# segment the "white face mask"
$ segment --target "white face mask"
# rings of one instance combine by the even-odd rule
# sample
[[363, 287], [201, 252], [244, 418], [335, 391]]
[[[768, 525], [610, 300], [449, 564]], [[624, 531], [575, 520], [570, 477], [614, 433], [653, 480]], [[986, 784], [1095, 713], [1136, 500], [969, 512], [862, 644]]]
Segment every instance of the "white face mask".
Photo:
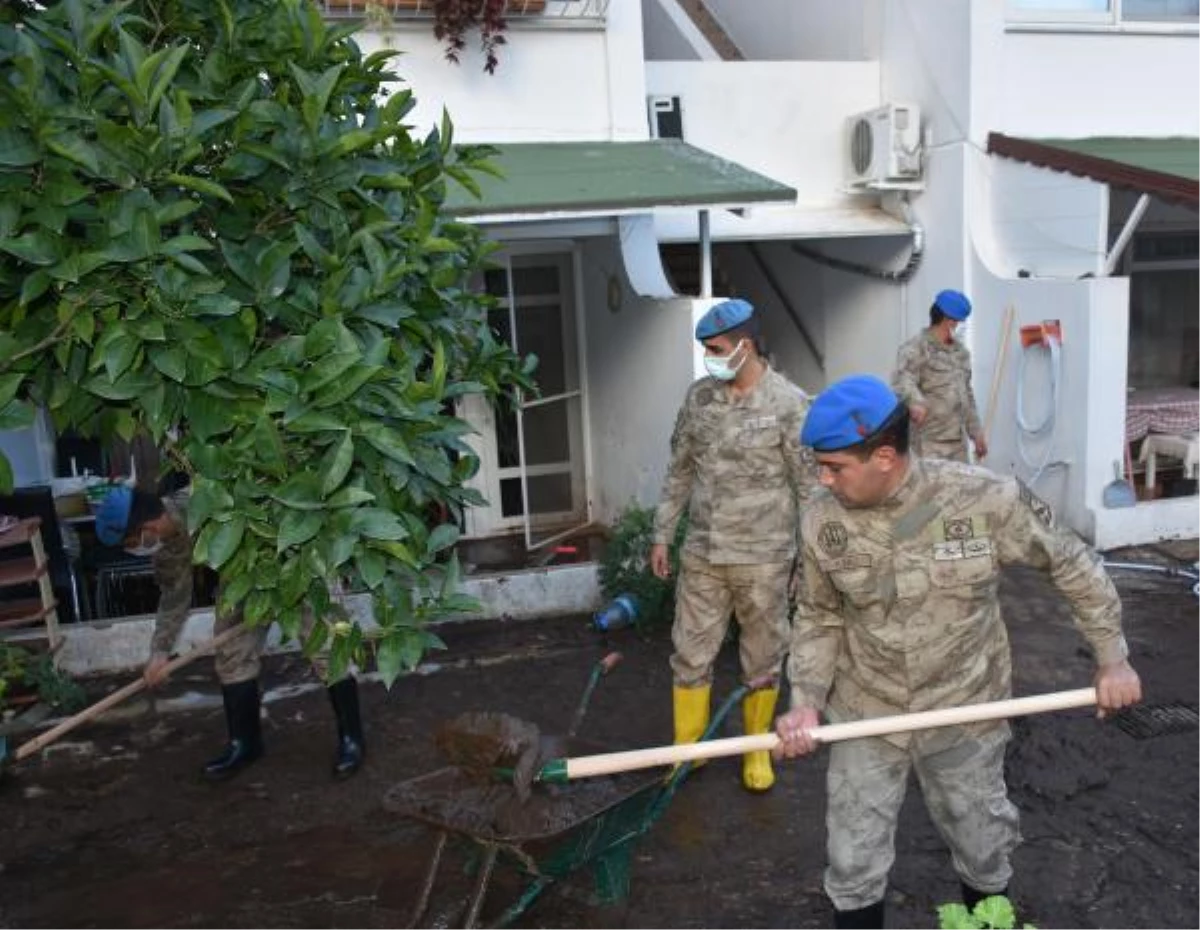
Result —
[[136, 557], [148, 557], [153, 555], [160, 551], [163, 545], [162, 540], [153, 535], [148, 542], [147, 535], [144, 531], [140, 536], [139, 545], [125, 550], [129, 554]]
[[735, 365], [731, 365], [730, 361], [742, 347], [744, 340], [739, 340], [733, 351], [727, 356], [704, 356], [704, 363], [709, 375], [718, 380], [726, 382], [733, 380], [748, 357], [748, 353], [744, 354], [739, 362]]

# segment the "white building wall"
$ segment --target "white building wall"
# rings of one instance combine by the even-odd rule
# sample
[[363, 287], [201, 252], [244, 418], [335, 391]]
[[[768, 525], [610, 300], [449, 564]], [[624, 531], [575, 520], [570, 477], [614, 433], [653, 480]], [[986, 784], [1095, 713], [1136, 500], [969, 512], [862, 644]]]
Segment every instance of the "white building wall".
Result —
[[[912, 284], [888, 283], [822, 266], [820, 271], [825, 302], [825, 347], [827, 383], [855, 374], [870, 373], [888, 381], [893, 369], [898, 346], [908, 330], [906, 320], [913, 311], [911, 304], [927, 304], [927, 300], [919, 291], [915, 297]], [[897, 238], [845, 240], [834, 243], [806, 243], [828, 254], [874, 268], [897, 269], [903, 267], [911, 246], [910, 239]]]
[[389, 46], [403, 53], [391, 65], [418, 100], [409, 120], [422, 133], [440, 123], [443, 108], [449, 110], [459, 142], [489, 141], [502, 142], [622, 140], [647, 139], [648, 133], [644, 99], [642, 22], [640, 3], [612, 2], [604, 26], [583, 23], [568, 27], [539, 26], [532, 20], [511, 24], [499, 53], [500, 63], [495, 75], [485, 74], [477, 48], [470, 41], [458, 66], [445, 60], [443, 44], [434, 38], [431, 21], [420, 20], [409, 23], [399, 20], [389, 36], [366, 32], [358, 34], [359, 43], [367, 54]]
[[[812, 233], [812, 211], [847, 209], [865, 202], [843, 192], [844, 121], [852, 114], [872, 108], [878, 103], [879, 67], [875, 62], [646, 62], [646, 90], [651, 95], [680, 96], [685, 141], [796, 188], [797, 204], [754, 207], [743, 218], [722, 210], [712, 215], [713, 239], [769, 239]], [[698, 235], [695, 212], [657, 215], [658, 236], [664, 241], [694, 241]]]
[[1200, 134], [1200, 83], [1196, 78], [1200, 61], [1200, 38], [1196, 33], [1152, 34], [1071, 31], [1049, 27], [1039, 31], [1009, 28], [1005, 23], [1004, 0], [972, 0], [972, 86], [971, 137], [982, 143], [990, 130], [1018, 136], [1072, 138], [1104, 135], [1127, 136], [1195, 136]]
[[[938, 151], [962, 144], [967, 138], [970, 119], [972, 69], [970, 57], [971, 14], [976, 5], [955, 0], [889, 0], [884, 5], [881, 44], [881, 100], [887, 102], [913, 102], [919, 104], [933, 157]], [[930, 183], [941, 183], [934, 176]]]
[[879, 19], [882, 0], [734, 0], [706, 0], [707, 6], [748, 60], [854, 61], [875, 59], [878, 51]]
[[[665, 4], [675, 4], [677, 0], [643, 0], [642, 7], [644, 42], [644, 56], [646, 61], [693, 61], [702, 58], [695, 46], [682, 34], [681, 29], [686, 28], [676, 21], [665, 9]], [[684, 15], [680, 9], [680, 16]]]
[[[750, 244], [738, 243], [718, 246], [713, 257], [722, 279], [736, 282], [729, 294], [747, 300], [756, 307], [765, 340], [777, 368], [791, 380], [809, 393], [817, 392], [824, 384], [823, 366], [809, 349], [783, 305], [780, 297], [769, 284], [750, 252]], [[783, 242], [765, 242], [756, 244], [755, 248], [814, 342], [817, 353], [824, 354], [825, 303], [822, 277], [818, 268], [802, 260]]]
[[[1000, 334], [1006, 306], [1014, 309], [1013, 330], [996, 391], [996, 406], [990, 422], [990, 452], [985, 464], [994, 470], [1022, 478], [1053, 507], [1062, 522], [1091, 539], [1095, 531], [1095, 511], [1099, 509], [1103, 487], [1114, 479], [1114, 463], [1123, 461], [1124, 371], [1128, 326], [1127, 279], [1110, 278], [1085, 281], [1015, 280], [994, 277], [979, 263], [972, 280], [976, 305], [994, 308], [994, 312], [975, 316], [975, 343], [988, 348], [974, 352], [975, 389], [981, 405], [985, 407], [999, 361]], [[1027, 422], [1039, 422], [1051, 407], [1050, 356], [1040, 348], [1022, 349], [1018, 336], [1019, 327], [1052, 319], [1060, 321], [1063, 333], [1058, 398], [1053, 427], [1044, 438], [1026, 437], [1024, 459], [1019, 449], [1017, 417], [1020, 385], [1024, 383], [1024, 414]], [[1038, 476], [1036, 467], [1045, 461], [1053, 463]]]
[[[610, 524], [632, 499], [649, 506], [657, 501], [669, 455], [669, 441], [676, 413], [693, 378], [692, 335], [692, 299], [656, 300], [637, 297], [628, 286], [615, 238], [587, 239], [583, 249], [583, 278], [593, 490], [593, 519]], [[609, 282], [612, 275], [619, 279], [620, 309], [610, 309]]]
[[993, 267], [1006, 276], [1014, 277], [1022, 273], [1037, 277], [1077, 278], [1084, 274], [1100, 274], [1107, 254], [1108, 186], [1103, 184], [1000, 157], [984, 161], [972, 176], [980, 190], [978, 210], [990, 220], [986, 234], [981, 223], [975, 223], [981, 238], [976, 247], [994, 252]]

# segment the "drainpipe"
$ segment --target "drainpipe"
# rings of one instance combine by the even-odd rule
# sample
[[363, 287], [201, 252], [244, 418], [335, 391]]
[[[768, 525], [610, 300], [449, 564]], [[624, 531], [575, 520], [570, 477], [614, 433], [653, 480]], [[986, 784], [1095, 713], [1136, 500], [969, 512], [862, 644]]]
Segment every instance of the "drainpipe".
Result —
[[712, 298], [712, 254], [709, 210], [700, 210], [699, 215], [700, 257], [700, 298]]
[[1104, 277], [1112, 275], [1124, 251], [1135, 232], [1149, 205], [1150, 199], [1149, 195], [1143, 193], [1137, 201], [1105, 261], [1102, 273]]

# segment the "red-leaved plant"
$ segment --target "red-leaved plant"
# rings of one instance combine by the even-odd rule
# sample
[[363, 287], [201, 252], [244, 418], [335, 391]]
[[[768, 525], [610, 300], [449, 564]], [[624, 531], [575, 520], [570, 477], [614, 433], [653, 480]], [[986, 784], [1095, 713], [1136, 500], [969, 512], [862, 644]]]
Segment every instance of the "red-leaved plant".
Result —
[[504, 35], [507, 25], [505, 17], [506, 0], [433, 0], [435, 36], [446, 43], [446, 59], [457, 64], [466, 44], [465, 34], [473, 28], [480, 29], [481, 49], [485, 57], [485, 71], [493, 75], [499, 63], [497, 49], [506, 42]]

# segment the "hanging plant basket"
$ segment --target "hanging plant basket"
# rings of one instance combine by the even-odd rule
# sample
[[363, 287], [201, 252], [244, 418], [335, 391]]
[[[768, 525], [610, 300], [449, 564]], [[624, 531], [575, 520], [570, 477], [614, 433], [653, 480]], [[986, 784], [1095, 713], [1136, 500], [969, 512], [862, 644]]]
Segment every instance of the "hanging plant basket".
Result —
[[372, 27], [386, 33], [395, 15], [429, 16], [433, 19], [435, 37], [445, 43], [446, 59], [457, 64], [466, 48], [468, 35], [473, 30], [479, 30], [480, 47], [485, 59], [485, 70], [492, 75], [499, 64], [497, 49], [506, 42], [507, 17], [537, 15], [544, 12], [547, 0], [326, 0], [325, 7], [328, 11], [364, 12]]

